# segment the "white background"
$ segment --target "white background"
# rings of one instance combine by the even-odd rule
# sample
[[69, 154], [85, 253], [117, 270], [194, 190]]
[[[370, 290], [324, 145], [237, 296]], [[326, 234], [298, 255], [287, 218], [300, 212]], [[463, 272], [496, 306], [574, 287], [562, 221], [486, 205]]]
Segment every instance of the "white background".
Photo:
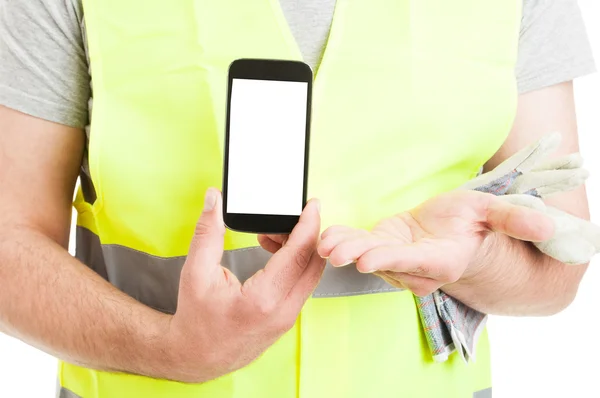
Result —
[[254, 80], [248, 79], [233, 79], [230, 124], [227, 202], [227, 213], [283, 215], [301, 215], [303, 203], [303, 191], [308, 83], [298, 82]]
[[[592, 263], [575, 302], [569, 309], [554, 317], [534, 319], [495, 318], [490, 321], [490, 334], [492, 338], [494, 378], [494, 398], [553, 398], [600, 397], [600, 273], [600, 256]], [[53, 359], [13, 339], [0, 335], [0, 397], [53, 397], [56, 364]], [[588, 190], [592, 215], [596, 222], [600, 221], [600, 76], [596, 74], [576, 81], [577, 104], [582, 153], [592, 174], [588, 184]], [[579, 0], [598, 62], [600, 64], [600, 3], [596, 0]]]

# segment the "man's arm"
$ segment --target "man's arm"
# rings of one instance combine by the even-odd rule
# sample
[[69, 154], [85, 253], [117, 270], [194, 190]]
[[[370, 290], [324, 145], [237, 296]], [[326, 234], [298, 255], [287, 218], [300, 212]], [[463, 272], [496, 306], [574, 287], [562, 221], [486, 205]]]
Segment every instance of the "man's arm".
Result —
[[[370, 231], [343, 226], [332, 226], [323, 233], [318, 252], [335, 266], [345, 266], [354, 262], [359, 272], [376, 274], [395, 286], [411, 290], [415, 295], [424, 296], [441, 289], [475, 309], [486, 313], [520, 315], [546, 315], [555, 313], [566, 307], [573, 299], [587, 266], [568, 266], [545, 256], [529, 242], [545, 241], [551, 238], [555, 227], [551, 218], [539, 211], [506, 202], [493, 195], [464, 189], [459, 189], [431, 198], [412, 209], [382, 220]], [[572, 84], [566, 83], [521, 96], [517, 119], [506, 143], [486, 166], [487, 171], [527, 145], [537, 141], [549, 131], [558, 130], [564, 132], [565, 140], [558, 156], [578, 151]], [[554, 197], [550, 204], [583, 218], [589, 218], [584, 189]]]
[[177, 311], [173, 316], [160, 313], [125, 295], [67, 253], [70, 218], [70, 205], [84, 147], [83, 131], [32, 117], [0, 106], [0, 278], [3, 287], [0, 291], [0, 330], [69, 362], [96, 369], [131, 373], [158, 378], [193, 383], [203, 382], [217, 378], [248, 365], [293, 327], [304, 304], [318, 284], [326, 263], [315, 253], [320, 229], [320, 218], [317, 200], [309, 201], [284, 246], [272, 247], [275, 253], [262, 270], [243, 284], [221, 266], [225, 228], [222, 216], [222, 199], [219, 190], [209, 188], [181, 275]]
[[165, 315], [146, 307], [119, 291], [67, 253], [73, 192], [81, 162], [85, 138], [81, 130], [41, 120], [0, 106], [0, 278], [2, 285], [0, 292], [0, 330], [69, 362], [101, 369], [125, 371], [144, 374], [159, 374], [163, 370], [151, 368], [159, 362], [162, 345], [154, 344], [164, 333]]
[[[556, 313], [568, 306], [574, 299], [580, 282], [587, 268], [587, 264], [578, 266], [566, 265], [543, 254], [531, 244], [513, 239], [501, 234], [495, 233], [489, 235], [473, 263], [476, 272], [468, 272], [470, 276], [452, 284], [444, 286], [443, 290], [468, 305], [485, 313], [515, 315], [547, 315]], [[503, 146], [485, 166], [485, 171], [489, 171], [522, 148], [552, 131], [560, 131], [564, 137], [556, 156], [579, 152], [576, 116], [572, 83], [568, 82], [528, 93], [520, 96], [516, 118], [512, 131]], [[574, 191], [555, 195], [545, 202], [550, 205], [585, 219], [590, 219], [585, 188], [582, 187]]]

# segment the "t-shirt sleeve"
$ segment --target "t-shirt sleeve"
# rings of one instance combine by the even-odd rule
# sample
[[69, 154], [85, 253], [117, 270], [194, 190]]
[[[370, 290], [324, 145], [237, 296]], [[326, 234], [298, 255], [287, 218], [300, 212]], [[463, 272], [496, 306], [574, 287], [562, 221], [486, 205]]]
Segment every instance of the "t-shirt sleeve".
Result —
[[516, 74], [519, 92], [523, 93], [564, 82], [595, 72], [595, 64], [580, 8], [576, 0], [524, 0], [523, 15], [519, 44], [519, 50]]
[[81, 30], [82, 13], [80, 1], [72, 0], [0, 0], [0, 104], [27, 114], [50, 121], [70, 126], [82, 128], [88, 123], [88, 111], [87, 106], [90, 94], [90, 79]]

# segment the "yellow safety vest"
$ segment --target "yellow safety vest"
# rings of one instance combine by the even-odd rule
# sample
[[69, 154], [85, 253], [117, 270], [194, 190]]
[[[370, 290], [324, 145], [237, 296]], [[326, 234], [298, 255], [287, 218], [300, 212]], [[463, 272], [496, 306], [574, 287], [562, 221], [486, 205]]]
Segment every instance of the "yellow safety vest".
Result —
[[[79, 213], [77, 257], [120, 289], [148, 306], [170, 313], [176, 310], [179, 276], [202, 205], [205, 188], [221, 184], [228, 65], [236, 58], [302, 59], [277, 0], [83, 0], [94, 97], [88, 157], [95, 197], [79, 192], [75, 204]], [[515, 116], [517, 93], [514, 71], [516, 62], [521, 12], [520, 0], [338, 0], [327, 46], [314, 80], [309, 196], [321, 198], [323, 228], [337, 223], [363, 228], [457, 186], [476, 175], [481, 165], [495, 153], [507, 136]], [[482, 398], [491, 396], [490, 358], [486, 333], [479, 340], [476, 363], [466, 365], [454, 355], [445, 363], [433, 363], [411, 293], [394, 289], [374, 275], [362, 275], [350, 267], [335, 269], [328, 267], [319, 287], [302, 312], [295, 327], [250, 366], [211, 382], [194, 385], [94, 370], [60, 362], [61, 396], [92, 398], [168, 397], [175, 398], [361, 398], [365, 397]], [[223, 264], [244, 280], [266, 264], [268, 255], [257, 246], [255, 235], [227, 232]]]

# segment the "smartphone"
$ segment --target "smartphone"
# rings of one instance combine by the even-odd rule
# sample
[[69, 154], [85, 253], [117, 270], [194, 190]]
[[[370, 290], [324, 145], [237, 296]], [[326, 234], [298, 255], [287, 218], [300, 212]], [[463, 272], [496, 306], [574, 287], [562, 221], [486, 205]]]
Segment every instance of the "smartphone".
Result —
[[312, 89], [313, 74], [311, 68], [303, 62], [282, 60], [248, 59], [238, 59], [229, 66], [223, 177], [223, 213], [225, 224], [228, 229], [240, 232], [267, 234], [289, 234], [297, 223], [307, 200], [307, 189]]

